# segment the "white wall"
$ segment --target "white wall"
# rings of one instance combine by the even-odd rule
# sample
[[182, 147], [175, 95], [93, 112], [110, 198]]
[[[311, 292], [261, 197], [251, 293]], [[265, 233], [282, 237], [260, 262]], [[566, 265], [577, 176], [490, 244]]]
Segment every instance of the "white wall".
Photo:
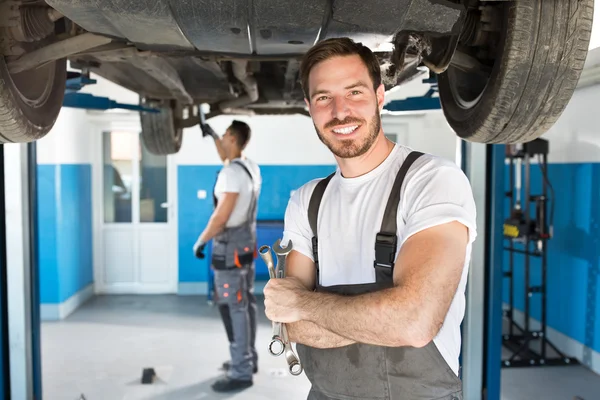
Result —
[[[312, 120], [308, 117], [300, 115], [292, 116], [220, 116], [207, 121], [220, 136], [234, 118], [248, 123], [252, 130], [252, 136], [245, 153], [250, 158], [263, 165], [305, 165], [334, 164], [335, 160], [326, 146], [318, 139]], [[382, 121], [384, 132], [398, 134], [398, 142], [418, 150], [427, 152], [454, 160], [457, 138], [446, 122], [440, 110], [436, 112], [400, 116], [384, 115]], [[203, 138], [199, 127], [185, 129], [182, 147], [176, 158], [176, 163], [180, 165], [218, 165], [222, 163], [217, 155], [212, 139], [208, 137]]]
[[385, 134], [398, 133], [398, 142], [415, 150], [421, 151], [439, 156], [456, 162], [456, 150], [459, 142], [458, 138], [447, 122], [441, 110], [436, 110], [423, 113], [417, 113], [402, 115], [383, 115], [383, 124]]
[[76, 109], [63, 107], [55, 124], [51, 131], [43, 138], [37, 141], [37, 160], [39, 164], [91, 164], [94, 152], [101, 150], [92, 147], [92, 125], [85, 110]]
[[[335, 160], [325, 145], [318, 139], [312, 120], [308, 117], [300, 115], [291, 116], [222, 116], [211, 119], [208, 123], [221, 135], [234, 118], [248, 123], [252, 130], [252, 138], [246, 150], [246, 155], [262, 165], [301, 165], [334, 164]], [[103, 119], [111, 120], [110, 113], [89, 113], [84, 110], [63, 107], [54, 128], [43, 138], [38, 141], [38, 164], [69, 164], [90, 163], [99, 150], [92, 143], [92, 137], [98, 122]], [[399, 143], [423, 151], [451, 159], [455, 159], [456, 137], [447, 124], [441, 111], [398, 116], [392, 115], [382, 115], [383, 132], [397, 134]], [[182, 148], [175, 158], [177, 165], [220, 165], [220, 161], [211, 138], [203, 138], [200, 129], [196, 126], [185, 130]], [[132, 120], [136, 120], [137, 116], [134, 112]]]
[[542, 137], [550, 141], [549, 163], [583, 163], [600, 162], [600, 125], [598, 117], [598, 113], [600, 102], [600, 84], [577, 90], [564, 112], [555, 125]]

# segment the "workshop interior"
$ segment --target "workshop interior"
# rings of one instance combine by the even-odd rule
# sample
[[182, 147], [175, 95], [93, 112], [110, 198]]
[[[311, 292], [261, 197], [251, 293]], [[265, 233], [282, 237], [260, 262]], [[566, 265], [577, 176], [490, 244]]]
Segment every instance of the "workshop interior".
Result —
[[[600, 0], [424, 0], [234, 1], [132, 0], [128, 1], [0, 0], [0, 361], [0, 400], [235, 399], [306, 400], [311, 386], [284, 324], [273, 323], [265, 316], [263, 289], [269, 280], [284, 277], [281, 268], [291, 250], [281, 242], [289, 199], [306, 183], [337, 171], [336, 159], [316, 134], [303, 92], [300, 68], [303, 55], [314, 45], [329, 38], [349, 37], [369, 47], [379, 59], [386, 94], [380, 121], [387, 140], [454, 162], [469, 179], [477, 209], [477, 237], [472, 247], [461, 332], [460, 377], [464, 400], [600, 400], [600, 21]], [[221, 137], [234, 120], [247, 123], [253, 134], [243, 154], [260, 166], [262, 185], [257, 207], [254, 293], [258, 303], [256, 342], [258, 362], [251, 387], [232, 393], [215, 393], [210, 386], [223, 375], [223, 363], [230, 358], [230, 345], [215, 298], [215, 272], [211, 265], [211, 245], [202, 259], [192, 249], [215, 209], [213, 190], [223, 164], [212, 138], [202, 132], [206, 123]]]

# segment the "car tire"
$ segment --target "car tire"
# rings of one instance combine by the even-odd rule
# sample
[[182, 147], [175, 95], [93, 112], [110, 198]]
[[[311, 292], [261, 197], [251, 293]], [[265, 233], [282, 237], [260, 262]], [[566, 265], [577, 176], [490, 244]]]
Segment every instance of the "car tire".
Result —
[[460, 137], [469, 141], [483, 143], [524, 143], [535, 139], [542, 135], [557, 121], [574, 93], [587, 56], [592, 26], [594, 0], [515, 0], [497, 5], [501, 8], [502, 35], [495, 53], [495, 58], [487, 76], [483, 77], [477, 72], [466, 72], [451, 64], [447, 70], [438, 76], [440, 101], [448, 123]]
[[3, 56], [0, 55], [0, 143], [26, 143], [40, 139], [50, 131], [59, 115], [63, 101], [66, 83], [66, 60], [62, 59], [33, 70], [24, 71], [17, 74], [11, 74]]
[[172, 105], [153, 106], [151, 102], [145, 102], [144, 106], [160, 108], [160, 112], [156, 113], [142, 111], [140, 114], [142, 130], [142, 140], [144, 145], [148, 151], [156, 155], [167, 155], [176, 153], [181, 149], [183, 134], [183, 128], [176, 128], [176, 115], [178, 115], [178, 108]]

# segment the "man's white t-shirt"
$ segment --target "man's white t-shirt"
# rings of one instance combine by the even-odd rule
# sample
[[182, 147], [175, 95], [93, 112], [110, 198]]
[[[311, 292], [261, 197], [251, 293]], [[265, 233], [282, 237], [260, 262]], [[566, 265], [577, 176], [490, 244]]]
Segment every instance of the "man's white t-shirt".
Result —
[[[247, 158], [236, 158], [225, 165], [219, 173], [214, 189], [215, 195], [219, 201], [224, 193], [240, 193], [232, 212], [226, 224], [226, 227], [235, 227], [247, 222], [249, 214], [249, 209], [253, 195], [257, 201], [261, 192], [262, 179], [259, 166], [253, 161]], [[236, 162], [242, 162], [246, 167], [253, 177], [253, 182], [245, 171], [241, 166], [236, 164]]]
[[[354, 178], [343, 178], [338, 170], [329, 183], [321, 202], [317, 223], [319, 246], [320, 285], [325, 286], [370, 283], [375, 282], [375, 271], [373, 264], [375, 257], [375, 235], [380, 231], [383, 215], [394, 181], [403, 162], [412, 149], [397, 144], [384, 162], [367, 174]], [[472, 243], [476, 236], [476, 211], [470, 183], [460, 168], [450, 161], [429, 154], [425, 154], [416, 160], [409, 170], [403, 182], [397, 216], [398, 252], [403, 243], [412, 235], [427, 228], [456, 220], [469, 227], [469, 242], [461, 281], [443, 325], [434, 342], [451, 369], [458, 375], [461, 341], [460, 326], [465, 310], [465, 293]], [[294, 249], [313, 260], [311, 239], [313, 235], [308, 218], [308, 205], [313, 191], [320, 178], [305, 184], [293, 194], [286, 210], [282, 244], [292, 240]]]

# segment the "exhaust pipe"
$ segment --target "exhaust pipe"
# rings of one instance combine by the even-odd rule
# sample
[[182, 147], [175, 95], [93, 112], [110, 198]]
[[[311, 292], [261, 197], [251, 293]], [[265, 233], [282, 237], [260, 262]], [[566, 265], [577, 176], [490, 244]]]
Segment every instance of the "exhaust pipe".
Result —
[[247, 72], [248, 61], [234, 60], [236, 61], [232, 61], [233, 73], [236, 78], [243, 84], [247, 94], [236, 99], [225, 101], [219, 104], [220, 110], [224, 113], [233, 113], [237, 109], [257, 101], [259, 97], [258, 86], [254, 77]]

